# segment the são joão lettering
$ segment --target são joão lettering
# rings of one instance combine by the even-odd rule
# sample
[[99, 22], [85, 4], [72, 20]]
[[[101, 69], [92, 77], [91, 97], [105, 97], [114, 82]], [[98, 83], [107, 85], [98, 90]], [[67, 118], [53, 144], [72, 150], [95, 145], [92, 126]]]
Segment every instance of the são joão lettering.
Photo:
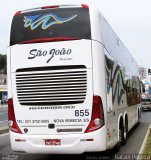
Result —
[[61, 49], [52, 49], [48, 51], [49, 50], [43, 50], [33, 49], [29, 52], [30, 56], [29, 55], [28, 59], [33, 59], [37, 57], [49, 56], [49, 60], [48, 58], [47, 63], [53, 58], [56, 56], [66, 55], [70, 55], [72, 51], [71, 49], [67, 49], [63, 48]]

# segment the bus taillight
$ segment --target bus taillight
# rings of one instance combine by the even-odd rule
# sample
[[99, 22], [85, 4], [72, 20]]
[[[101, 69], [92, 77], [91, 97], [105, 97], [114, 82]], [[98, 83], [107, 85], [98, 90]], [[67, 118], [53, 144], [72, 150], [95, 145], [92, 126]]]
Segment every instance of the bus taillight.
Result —
[[17, 124], [14, 111], [13, 100], [11, 97], [9, 100], [8, 98], [8, 114], [9, 128], [11, 131], [22, 134], [22, 133]]
[[57, 42], [58, 40], [58, 42], [63, 41], [68, 41], [77, 40], [81, 40], [79, 38], [73, 37], [57, 37], [53, 38], [44, 38], [34, 39], [26, 41], [21, 42], [18, 44], [24, 44], [37, 43], [53, 42]]
[[94, 131], [100, 129], [104, 124], [104, 115], [102, 101], [100, 96], [93, 96], [93, 103], [92, 114], [90, 123], [87, 128], [85, 132], [86, 133]]
[[82, 7], [88, 9], [89, 8], [88, 5], [84, 4], [81, 4]]
[[14, 16], [20, 15], [21, 13], [21, 11], [17, 11]]
[[41, 9], [52, 9], [59, 8], [59, 6], [43, 6], [45, 7], [41, 7]]

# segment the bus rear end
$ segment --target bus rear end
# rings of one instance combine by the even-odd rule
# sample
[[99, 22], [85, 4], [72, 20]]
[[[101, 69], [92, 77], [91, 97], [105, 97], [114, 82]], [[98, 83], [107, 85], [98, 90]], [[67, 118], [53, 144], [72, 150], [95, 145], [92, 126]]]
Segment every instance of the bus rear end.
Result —
[[106, 146], [105, 142], [104, 125], [104, 115], [101, 97], [94, 94], [93, 87], [92, 41], [89, 8], [85, 5], [78, 6], [50, 6], [29, 10], [18, 12], [14, 15], [11, 26], [10, 45], [10, 52], [8, 55], [8, 79], [9, 91], [8, 108], [10, 135], [12, 149], [15, 151], [21, 151], [31, 153], [50, 153], [55, 154], [70, 153], [81, 153], [89, 151], [97, 151], [104, 150]]

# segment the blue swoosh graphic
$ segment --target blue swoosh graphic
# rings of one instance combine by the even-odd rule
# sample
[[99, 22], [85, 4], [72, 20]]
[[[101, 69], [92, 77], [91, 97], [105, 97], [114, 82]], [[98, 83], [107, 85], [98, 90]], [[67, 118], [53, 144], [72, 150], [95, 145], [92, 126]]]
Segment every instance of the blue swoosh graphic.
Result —
[[62, 24], [71, 20], [75, 18], [76, 17], [78, 16], [76, 15], [65, 18], [61, 18], [57, 16], [56, 15], [51, 13], [51, 14], [40, 15], [28, 16], [24, 16], [24, 23], [25, 21], [24, 27], [30, 27], [31, 30], [33, 30], [37, 28], [38, 26], [42, 25], [42, 29], [46, 29], [51, 26], [55, 24]]

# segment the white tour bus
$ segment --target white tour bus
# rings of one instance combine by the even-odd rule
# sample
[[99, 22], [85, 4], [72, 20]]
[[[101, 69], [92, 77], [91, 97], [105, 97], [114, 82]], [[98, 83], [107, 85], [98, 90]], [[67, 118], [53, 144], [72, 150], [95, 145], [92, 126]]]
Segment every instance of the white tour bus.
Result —
[[91, 6], [83, 5], [62, 5], [60, 6], [49, 6], [17, 12], [13, 17], [10, 28], [10, 41], [8, 57], [8, 106], [9, 124], [11, 145], [13, 150], [22, 152], [35, 153], [68, 154], [79, 154], [85, 152], [90, 152], [103, 151], [126, 143], [126, 137], [128, 132], [134, 125], [138, 123], [141, 115], [140, 102], [141, 85], [138, 76], [137, 66], [136, 62], [117, 36], [110, 27], [101, 14], [99, 10]]

